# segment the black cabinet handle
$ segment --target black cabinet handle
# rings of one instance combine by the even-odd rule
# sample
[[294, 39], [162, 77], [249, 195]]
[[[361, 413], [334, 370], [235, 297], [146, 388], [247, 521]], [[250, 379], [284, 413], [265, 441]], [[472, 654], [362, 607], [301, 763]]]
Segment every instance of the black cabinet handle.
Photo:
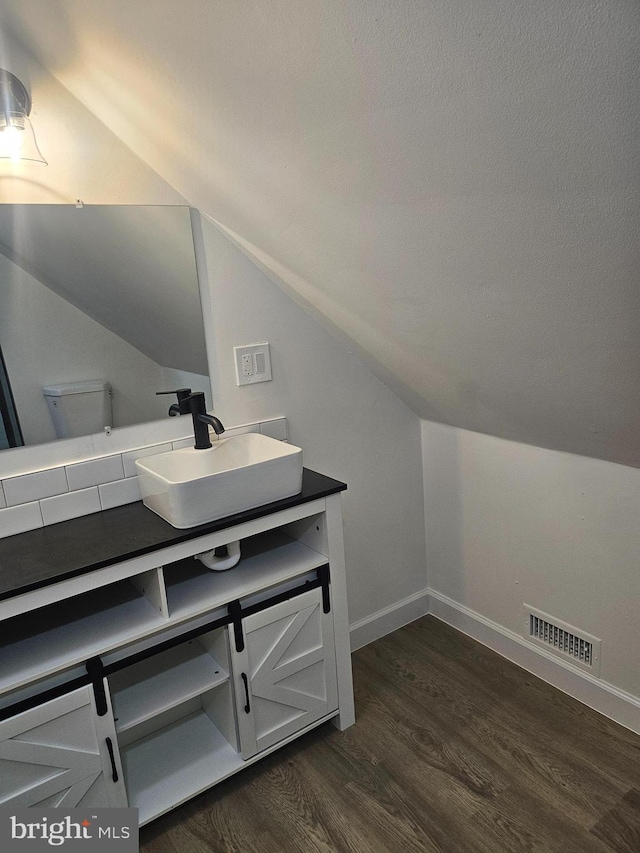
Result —
[[114, 750], [111, 738], [107, 737], [106, 739], [106, 743], [112, 768], [112, 780], [115, 784], [118, 780], [118, 775], [115, 762]]
[[245, 713], [250, 714], [250, 704], [249, 697], [248, 680], [247, 676], [244, 672], [240, 674], [243, 681], [245, 692], [246, 703], [244, 709]]

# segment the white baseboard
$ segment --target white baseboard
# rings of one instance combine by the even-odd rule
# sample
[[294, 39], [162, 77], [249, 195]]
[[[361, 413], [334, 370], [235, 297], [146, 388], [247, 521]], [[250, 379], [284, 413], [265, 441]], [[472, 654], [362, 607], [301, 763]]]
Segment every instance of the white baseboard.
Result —
[[350, 626], [351, 651], [354, 651], [386, 635], [423, 616], [428, 614], [429, 610], [428, 592], [425, 590], [408, 597], [355, 623]]
[[432, 615], [467, 635], [589, 707], [640, 735], [640, 699], [560, 659], [510, 630], [436, 591], [427, 589], [408, 597], [353, 624], [350, 629], [351, 647], [354, 651], [425, 615]]
[[429, 613], [469, 636], [548, 683], [614, 721], [640, 734], [640, 699], [565, 662], [513, 632], [445, 596], [433, 590], [428, 590]]

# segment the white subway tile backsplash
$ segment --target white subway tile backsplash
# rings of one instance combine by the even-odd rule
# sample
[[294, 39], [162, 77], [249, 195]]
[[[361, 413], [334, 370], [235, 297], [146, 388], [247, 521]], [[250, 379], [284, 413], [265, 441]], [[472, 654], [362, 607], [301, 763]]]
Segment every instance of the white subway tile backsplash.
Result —
[[66, 493], [68, 489], [67, 479], [63, 468], [54, 468], [34, 473], [8, 478], [3, 481], [4, 494], [7, 506], [15, 506]]
[[[143, 447], [91, 460], [6, 478], [0, 482], [0, 538], [133, 502], [141, 499], [135, 467], [135, 459], [184, 447], [193, 447], [194, 437], [190, 435], [182, 439]], [[233, 427], [223, 433], [222, 438], [247, 433], [261, 433], [283, 440], [287, 437], [286, 418], [277, 418], [266, 422]], [[210, 429], [210, 439], [215, 442], [219, 437]]]
[[141, 500], [142, 498], [139, 487], [137, 477], [129, 477], [125, 479], [101, 485], [98, 488], [100, 498], [101, 506], [103, 510], [114, 508], [114, 507]]
[[63, 495], [44, 499], [40, 503], [44, 525], [53, 524], [76, 517], [98, 512], [102, 509], [97, 486], [76, 491]]
[[0, 509], [0, 537], [5, 537], [42, 527], [43, 521], [39, 502], [33, 502], [14, 507]]
[[138, 450], [129, 451], [122, 454], [124, 473], [125, 478], [129, 478], [137, 475], [135, 464], [136, 459], [173, 450], [171, 442], [136, 449]]
[[67, 477], [70, 490], [78, 490], [124, 478], [123, 464], [121, 455], [114, 455], [66, 466]]
[[262, 434], [275, 439], [283, 441], [287, 441], [287, 426], [285, 418], [281, 418], [266, 422], [260, 423], [260, 430]]

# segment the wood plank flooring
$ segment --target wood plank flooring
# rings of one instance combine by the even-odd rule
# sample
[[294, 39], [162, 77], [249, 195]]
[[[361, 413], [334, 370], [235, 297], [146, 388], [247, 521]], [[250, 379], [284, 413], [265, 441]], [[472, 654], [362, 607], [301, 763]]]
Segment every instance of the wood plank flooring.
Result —
[[356, 652], [353, 657], [357, 725], [340, 734], [328, 723], [141, 830], [141, 853], [251, 853], [282, 853], [344, 851], [351, 853], [423, 853], [640, 853], [640, 737], [602, 717], [432, 617], [426, 617]]

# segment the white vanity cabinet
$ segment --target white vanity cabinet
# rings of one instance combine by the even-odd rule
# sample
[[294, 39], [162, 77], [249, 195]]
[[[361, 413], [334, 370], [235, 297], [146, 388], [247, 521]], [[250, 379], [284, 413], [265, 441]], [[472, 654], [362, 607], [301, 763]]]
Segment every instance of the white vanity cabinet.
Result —
[[[136, 806], [143, 825], [328, 719], [342, 730], [354, 722], [340, 495], [331, 493], [244, 521], [237, 515], [229, 526], [218, 523], [199, 535], [137, 556], [0, 601], [0, 805]], [[208, 570], [194, 555], [240, 540], [242, 558], [236, 567], [223, 573]]]

